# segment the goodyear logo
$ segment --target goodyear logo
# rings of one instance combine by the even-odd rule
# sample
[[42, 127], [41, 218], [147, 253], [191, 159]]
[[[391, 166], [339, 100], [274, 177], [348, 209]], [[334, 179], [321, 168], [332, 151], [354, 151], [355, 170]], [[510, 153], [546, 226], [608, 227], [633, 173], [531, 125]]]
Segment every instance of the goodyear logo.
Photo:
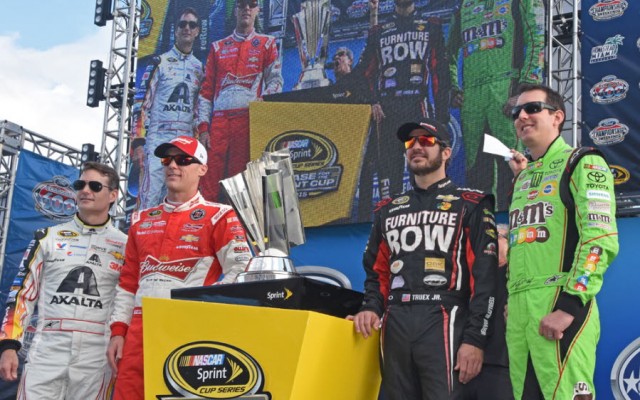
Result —
[[200, 341], [186, 344], [176, 349], [167, 357], [164, 367], [164, 379], [173, 395], [158, 396], [159, 399], [195, 398], [222, 399], [249, 397], [267, 400], [271, 399], [270, 393], [263, 391], [265, 381], [262, 369], [255, 359], [241, 349], [223, 343], [208, 341]]
[[621, 166], [617, 165], [610, 165], [610, 167], [612, 174], [614, 178], [614, 183], [615, 185], [619, 185], [625, 183], [630, 180], [630, 175], [629, 171], [625, 168]]
[[268, 142], [265, 151], [272, 152], [284, 149], [289, 150], [294, 171], [294, 176], [297, 192], [299, 198], [307, 198], [316, 197], [337, 190], [343, 173], [343, 165], [337, 164], [338, 154], [337, 148], [334, 143], [324, 136], [316, 132], [295, 130], [281, 133]]
[[54, 176], [51, 180], [41, 182], [35, 185], [32, 191], [32, 197], [34, 201], [34, 207], [37, 212], [52, 220], [63, 221], [69, 220], [76, 213], [76, 196], [75, 192], [71, 187], [69, 179], [64, 176]]

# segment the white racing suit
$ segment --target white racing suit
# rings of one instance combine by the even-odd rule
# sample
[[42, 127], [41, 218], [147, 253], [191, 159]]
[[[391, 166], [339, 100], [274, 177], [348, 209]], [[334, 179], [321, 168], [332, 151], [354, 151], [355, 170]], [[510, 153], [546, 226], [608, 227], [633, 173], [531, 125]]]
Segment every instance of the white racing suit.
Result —
[[111, 310], [116, 287], [123, 264], [126, 235], [113, 227], [110, 220], [103, 226], [90, 226], [83, 223], [76, 215], [71, 221], [45, 229], [37, 230], [22, 261], [19, 272], [12, 285], [5, 316], [0, 333], [0, 351], [11, 349], [17, 350], [22, 346], [25, 331], [37, 304], [38, 310], [37, 328], [28, 354], [18, 393], [18, 399], [46, 399], [85, 400], [104, 399], [109, 385], [110, 369], [107, 364], [106, 351], [110, 333], [107, 323]]

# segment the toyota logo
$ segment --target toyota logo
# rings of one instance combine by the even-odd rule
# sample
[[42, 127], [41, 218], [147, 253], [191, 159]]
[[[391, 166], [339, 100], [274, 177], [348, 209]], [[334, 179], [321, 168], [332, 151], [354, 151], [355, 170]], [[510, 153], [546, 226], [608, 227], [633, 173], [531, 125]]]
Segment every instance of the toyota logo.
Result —
[[587, 178], [591, 181], [599, 183], [605, 182], [606, 181], [606, 177], [602, 172], [592, 171], [587, 174]]

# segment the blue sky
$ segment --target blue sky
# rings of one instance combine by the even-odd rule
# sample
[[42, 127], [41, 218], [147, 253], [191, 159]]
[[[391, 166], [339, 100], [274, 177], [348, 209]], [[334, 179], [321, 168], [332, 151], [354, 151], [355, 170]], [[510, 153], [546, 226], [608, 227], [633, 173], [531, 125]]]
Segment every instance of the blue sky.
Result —
[[111, 30], [111, 22], [101, 28], [93, 24], [95, 2], [90, 0], [3, 0], [0, 9], [0, 96], [0, 120], [9, 120], [26, 128], [74, 147], [79, 147], [81, 143], [90, 142], [100, 146], [104, 107], [92, 109], [85, 105], [90, 60], [99, 59], [108, 62]]

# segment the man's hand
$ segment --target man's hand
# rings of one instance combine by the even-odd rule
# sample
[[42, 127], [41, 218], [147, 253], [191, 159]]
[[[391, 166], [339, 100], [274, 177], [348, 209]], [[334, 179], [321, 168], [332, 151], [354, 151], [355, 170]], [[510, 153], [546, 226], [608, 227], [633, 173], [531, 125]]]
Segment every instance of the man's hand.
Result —
[[372, 107], [372, 116], [373, 120], [377, 123], [381, 123], [382, 121], [385, 117], [385, 115], [380, 104], [373, 104]]
[[107, 356], [109, 364], [113, 372], [114, 376], [116, 376], [118, 371], [117, 365], [122, 357], [123, 348], [125, 340], [123, 336], [113, 336], [110, 341], [107, 351]]
[[199, 140], [203, 145], [206, 149], [209, 149], [210, 143], [210, 134], [207, 132], [203, 133], [201, 133], [199, 137]]
[[549, 340], [558, 340], [562, 339], [564, 331], [570, 326], [574, 319], [572, 315], [561, 310], [556, 310], [542, 318], [539, 327], [539, 334]]
[[523, 154], [514, 149], [510, 149], [513, 157], [509, 162], [509, 166], [513, 172], [515, 176], [527, 167], [528, 160], [526, 158]]
[[0, 378], [6, 381], [15, 381], [17, 378], [17, 371], [19, 362], [16, 350], [10, 349], [5, 349], [0, 357]]
[[464, 384], [466, 384], [479, 374], [481, 370], [483, 361], [483, 350], [470, 344], [463, 343], [459, 348], [457, 354], [457, 362], [454, 368], [455, 370], [459, 371], [459, 381]]
[[362, 311], [355, 315], [355, 317], [349, 316], [346, 318], [354, 321], [354, 325], [356, 332], [362, 334], [363, 338], [368, 338], [372, 332], [372, 328], [379, 331], [381, 324], [381, 319], [377, 315], [377, 314], [371, 311]]
[[464, 102], [464, 93], [462, 90], [458, 89], [452, 89], [451, 92], [451, 106], [455, 108], [461, 108]]

